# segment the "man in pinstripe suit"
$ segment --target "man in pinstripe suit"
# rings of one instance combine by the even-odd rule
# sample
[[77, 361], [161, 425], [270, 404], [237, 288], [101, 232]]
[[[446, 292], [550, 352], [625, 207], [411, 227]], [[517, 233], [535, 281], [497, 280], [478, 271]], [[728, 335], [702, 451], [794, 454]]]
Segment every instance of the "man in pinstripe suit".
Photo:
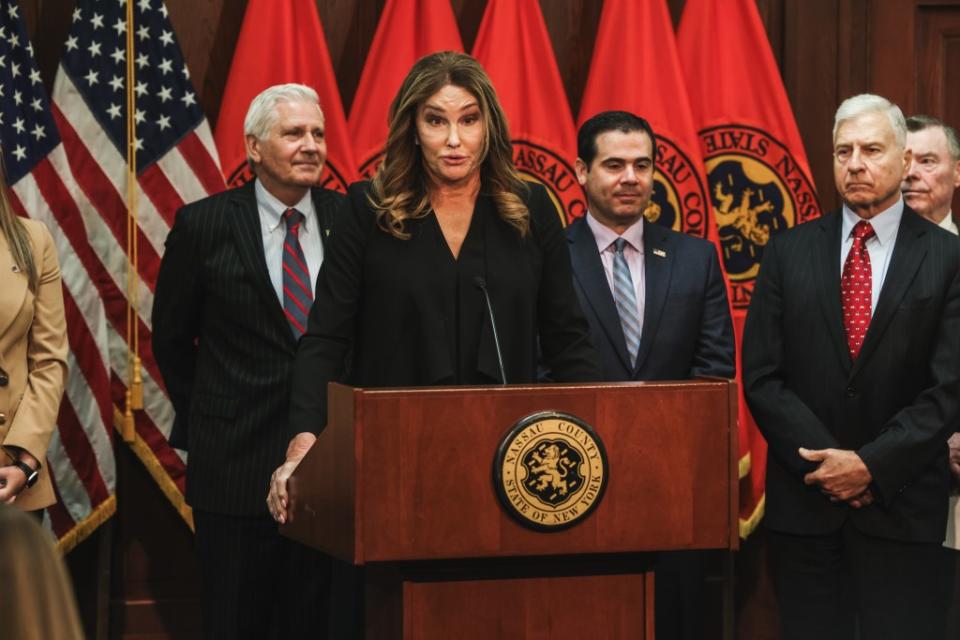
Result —
[[323, 115], [315, 91], [301, 85], [280, 85], [267, 89], [252, 101], [244, 126], [247, 155], [257, 180], [181, 208], [168, 238], [158, 280], [153, 311], [153, 349], [177, 414], [170, 442], [188, 451], [186, 499], [193, 508], [199, 564], [204, 636], [210, 638], [324, 637], [329, 568], [326, 557], [279, 536], [276, 524], [268, 515], [263, 493], [273, 469], [284, 460], [285, 446], [292, 436], [286, 425], [292, 365], [333, 219], [342, 195], [317, 187], [326, 156]]
[[746, 323], [743, 344], [744, 384], [750, 408], [769, 445], [765, 524], [769, 531], [770, 561], [783, 638], [853, 639], [891, 638], [943, 639], [948, 583], [941, 550], [950, 484], [946, 442], [960, 414], [960, 245], [954, 236], [920, 217], [902, 202], [899, 185], [910, 162], [904, 118], [899, 108], [880, 96], [862, 95], [848, 99], [838, 108], [834, 128], [834, 172], [844, 208], [777, 236], [766, 246]]

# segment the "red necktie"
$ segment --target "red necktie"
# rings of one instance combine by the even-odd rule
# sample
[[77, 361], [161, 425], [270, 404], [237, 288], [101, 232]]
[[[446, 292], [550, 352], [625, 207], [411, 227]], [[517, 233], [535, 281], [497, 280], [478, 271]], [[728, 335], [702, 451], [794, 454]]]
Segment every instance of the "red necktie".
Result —
[[841, 293], [844, 323], [851, 359], [856, 360], [864, 340], [872, 314], [872, 273], [870, 259], [865, 242], [876, 234], [869, 222], [861, 221], [852, 228], [853, 244], [846, 258], [841, 279]]

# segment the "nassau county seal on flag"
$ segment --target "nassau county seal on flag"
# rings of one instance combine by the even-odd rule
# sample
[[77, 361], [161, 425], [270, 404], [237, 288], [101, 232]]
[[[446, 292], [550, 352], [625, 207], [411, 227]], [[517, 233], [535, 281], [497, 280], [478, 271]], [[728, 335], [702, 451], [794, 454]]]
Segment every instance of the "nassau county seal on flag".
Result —
[[583, 192], [577, 180], [573, 167], [555, 152], [545, 147], [521, 140], [512, 140], [514, 163], [522, 178], [544, 184], [560, 216], [562, 225], [584, 215], [587, 210]]
[[706, 196], [704, 186], [689, 157], [671, 139], [657, 134], [656, 169], [651, 199], [643, 214], [648, 221], [681, 232], [701, 238], [707, 238], [708, 220], [705, 210]]
[[754, 280], [758, 272], [764, 248], [775, 234], [820, 215], [820, 209], [812, 183], [800, 169], [788, 148], [768, 133], [757, 128], [734, 124], [704, 129], [700, 133], [710, 192], [717, 224], [722, 258], [730, 281], [731, 302], [734, 307], [744, 309], [749, 305]]

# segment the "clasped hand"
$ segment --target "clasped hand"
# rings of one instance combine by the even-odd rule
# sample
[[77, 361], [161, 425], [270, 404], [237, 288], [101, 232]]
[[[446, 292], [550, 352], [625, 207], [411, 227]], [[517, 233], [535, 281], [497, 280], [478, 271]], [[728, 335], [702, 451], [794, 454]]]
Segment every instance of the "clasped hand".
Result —
[[875, 498], [869, 488], [872, 477], [871, 473], [857, 453], [853, 451], [829, 448], [821, 450], [809, 450], [801, 447], [798, 452], [803, 459], [819, 463], [818, 469], [803, 476], [806, 485], [818, 485], [822, 493], [828, 496], [832, 502], [845, 502], [854, 508], [861, 508], [873, 503]]

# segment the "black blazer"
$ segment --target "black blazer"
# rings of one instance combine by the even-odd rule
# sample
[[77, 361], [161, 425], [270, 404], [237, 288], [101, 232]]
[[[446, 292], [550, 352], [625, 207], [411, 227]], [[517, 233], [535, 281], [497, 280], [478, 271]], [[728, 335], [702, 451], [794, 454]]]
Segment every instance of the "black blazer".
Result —
[[[317, 298], [297, 354], [291, 405], [291, 423], [294, 430], [318, 432], [326, 422], [326, 383], [340, 380], [356, 386], [426, 386], [465, 383], [497, 384], [500, 380], [493, 335], [481, 291], [470, 281], [462, 282], [458, 293], [470, 317], [452, 317], [438, 293], [450, 283], [438, 270], [436, 245], [443, 241], [434, 215], [407, 222], [410, 239], [400, 240], [380, 229], [367, 199], [369, 183], [352, 184], [348, 192], [348, 206], [335, 225], [336, 242], [324, 263], [317, 281]], [[538, 330], [543, 353], [561, 381], [590, 381], [599, 379], [596, 353], [588, 339], [589, 330], [572, 289], [570, 265], [556, 208], [541, 185], [531, 184], [525, 200], [530, 212], [530, 232], [525, 239], [498, 216], [493, 199], [479, 195], [465, 246], [472, 241], [483, 247], [482, 272], [493, 306], [508, 383], [536, 382]], [[465, 326], [475, 326], [480, 334], [465, 337], [476, 357], [475, 363], [454, 361], [450, 346]], [[353, 349], [345, 371], [344, 356]], [[482, 232], [482, 239], [469, 237]]]
[[[296, 342], [270, 280], [264, 256], [262, 233], [253, 182], [242, 187], [217, 194], [181, 208], [169, 235], [158, 278], [153, 307], [153, 350], [176, 413], [170, 444], [189, 451], [186, 499], [196, 509], [236, 515], [266, 515], [265, 494], [271, 472], [282, 462], [291, 433], [287, 427], [288, 400]], [[312, 193], [326, 254], [329, 250], [327, 239], [342, 194], [317, 188]]]
[[676, 380], [704, 376], [735, 377], [735, 347], [727, 293], [715, 248], [710, 242], [685, 235], [645, 221], [643, 230], [645, 285], [644, 319], [640, 345], [635, 368], [630, 365], [618, 312], [603, 267], [594, 236], [585, 219], [581, 218], [570, 225], [566, 232], [574, 276], [575, 289], [590, 326], [592, 340], [600, 355], [604, 379], [610, 381], [649, 380]]
[[[946, 442], [960, 413], [960, 245], [954, 236], [905, 209], [883, 287], [858, 359], [850, 362], [840, 305], [841, 215], [838, 211], [780, 234], [767, 244], [747, 317], [743, 341], [743, 362], [746, 400], [768, 444], [766, 524], [773, 529], [796, 534], [822, 534], [837, 530], [847, 518], [862, 532], [883, 538], [922, 542], [943, 540], [950, 483]], [[817, 467], [799, 457], [798, 447], [813, 449], [839, 448], [857, 451], [873, 476], [872, 489], [880, 502], [860, 510], [832, 502], [817, 489], [803, 484], [803, 475]]]

